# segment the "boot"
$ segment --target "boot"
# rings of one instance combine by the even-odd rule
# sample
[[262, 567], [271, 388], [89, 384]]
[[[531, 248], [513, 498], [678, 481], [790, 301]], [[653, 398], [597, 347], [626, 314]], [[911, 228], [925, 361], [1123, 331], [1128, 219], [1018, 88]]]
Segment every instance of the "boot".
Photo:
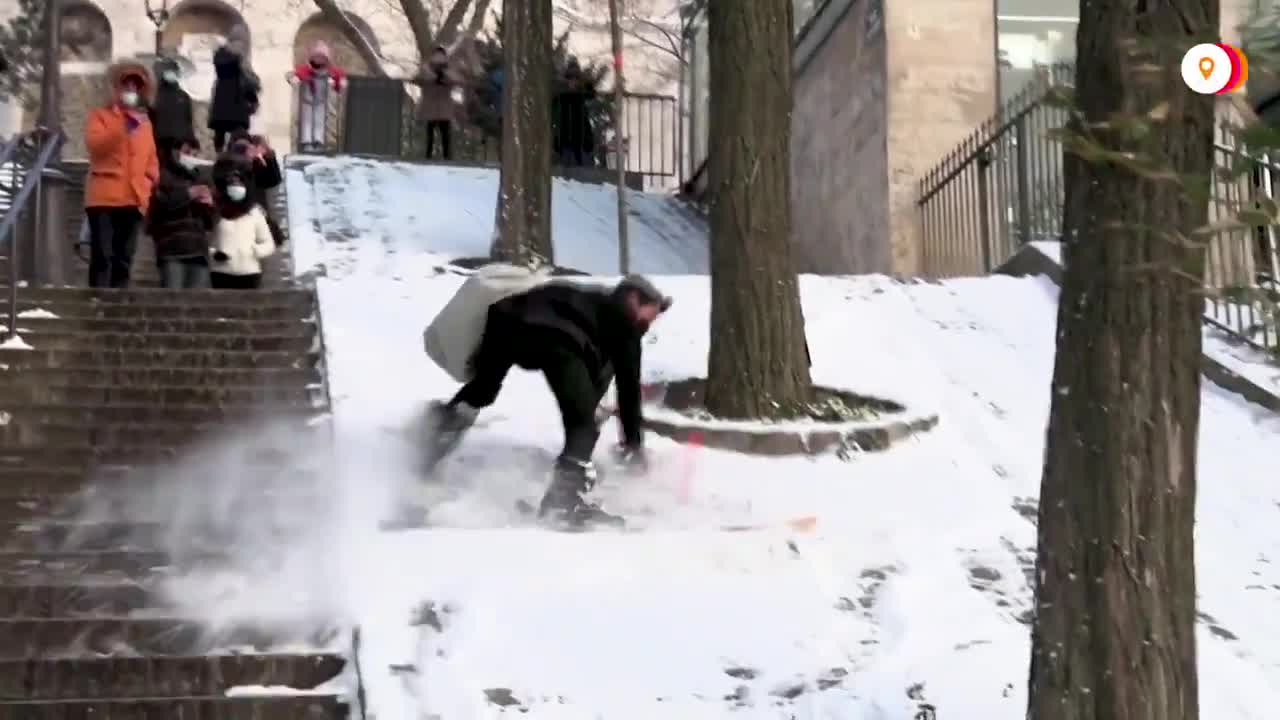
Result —
[[595, 504], [587, 501], [584, 496], [594, 487], [596, 479], [595, 469], [591, 463], [561, 456], [556, 462], [551, 483], [541, 501], [538, 514], [540, 519], [562, 523], [571, 528], [582, 529], [593, 526], [622, 527], [625, 522], [622, 517], [608, 513]]
[[427, 473], [433, 472], [437, 465], [458, 446], [466, 432], [474, 423], [479, 412], [465, 403], [452, 405], [438, 401], [430, 401], [426, 413], [426, 448], [424, 460], [424, 468]]

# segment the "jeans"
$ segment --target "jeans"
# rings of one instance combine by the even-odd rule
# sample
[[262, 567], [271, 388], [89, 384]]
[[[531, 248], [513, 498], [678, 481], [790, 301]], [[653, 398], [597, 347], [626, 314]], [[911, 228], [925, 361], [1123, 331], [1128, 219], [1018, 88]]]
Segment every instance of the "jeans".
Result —
[[90, 207], [85, 210], [88, 224], [90, 245], [89, 286], [95, 288], [124, 288], [129, 286], [132, 259], [136, 248], [137, 229], [142, 218], [139, 209], [134, 207]]
[[210, 287], [210, 272], [207, 259], [202, 256], [192, 258], [166, 258], [158, 261], [161, 287], [168, 289], [202, 289]]

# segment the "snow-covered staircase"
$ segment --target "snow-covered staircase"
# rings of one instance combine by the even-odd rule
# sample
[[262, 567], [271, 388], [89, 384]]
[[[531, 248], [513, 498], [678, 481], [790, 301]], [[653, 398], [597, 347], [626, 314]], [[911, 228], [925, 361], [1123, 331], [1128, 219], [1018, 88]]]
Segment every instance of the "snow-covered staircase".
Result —
[[[311, 720], [348, 717], [346, 700], [322, 687], [346, 668], [341, 632], [318, 621], [283, 638], [270, 628], [251, 624], [211, 627], [170, 601], [164, 585], [190, 572], [221, 569], [241, 527], [275, 533], [282, 502], [304, 518], [321, 498], [314, 477], [290, 464], [287, 449], [264, 439], [231, 466], [188, 457], [221, 435], [268, 416], [287, 429], [287, 439], [323, 451], [328, 445], [327, 403], [314, 291], [294, 286], [255, 292], [21, 288], [18, 327], [23, 343], [0, 347], [0, 718], [134, 717]], [[235, 523], [185, 524], [176, 538], [172, 506], [155, 500], [194, 480], [210, 488], [233, 482], [251, 489], [233, 496], [221, 513]], [[150, 257], [139, 257], [134, 266], [155, 273]]]

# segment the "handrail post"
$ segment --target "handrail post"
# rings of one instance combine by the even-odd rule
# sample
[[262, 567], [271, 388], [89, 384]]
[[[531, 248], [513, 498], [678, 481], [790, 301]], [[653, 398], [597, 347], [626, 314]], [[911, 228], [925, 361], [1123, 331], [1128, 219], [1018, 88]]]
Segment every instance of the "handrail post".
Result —
[[983, 272], [988, 274], [994, 267], [992, 256], [991, 208], [988, 170], [992, 162], [992, 152], [989, 146], [980, 152], [976, 160], [977, 166], [978, 216]]
[[34, 283], [47, 286], [58, 286], [66, 284], [69, 267], [69, 247], [65, 206], [66, 186], [69, 179], [60, 168], [46, 166], [41, 171], [39, 182], [36, 209], [40, 213], [42, 230], [36, 239], [37, 255], [35, 265]]
[[1029, 180], [1027, 170], [1028, 158], [1028, 135], [1026, 127], [1026, 115], [1016, 120], [1015, 133], [1015, 177], [1018, 213], [1018, 227], [1019, 245], [1029, 242], [1031, 238], [1031, 220]]

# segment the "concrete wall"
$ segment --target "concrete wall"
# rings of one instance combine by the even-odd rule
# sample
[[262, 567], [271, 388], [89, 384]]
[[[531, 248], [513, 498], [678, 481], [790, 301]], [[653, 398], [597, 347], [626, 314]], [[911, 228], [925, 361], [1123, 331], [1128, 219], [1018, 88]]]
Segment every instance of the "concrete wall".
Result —
[[890, 236], [893, 272], [898, 275], [918, 275], [922, 270], [922, 243], [919, 213], [916, 204], [919, 178], [996, 111], [997, 76], [995, 27], [992, 0], [914, 0], [887, 4], [885, 21], [888, 40], [888, 140]]
[[888, 241], [888, 203], [885, 100], [886, 50], [881, 24], [876, 21], [873, 2], [836, 0], [828, 5], [830, 15], [814, 26], [797, 47], [792, 126], [792, 208], [794, 247], [799, 271], [826, 274], [885, 273], [892, 271]]

